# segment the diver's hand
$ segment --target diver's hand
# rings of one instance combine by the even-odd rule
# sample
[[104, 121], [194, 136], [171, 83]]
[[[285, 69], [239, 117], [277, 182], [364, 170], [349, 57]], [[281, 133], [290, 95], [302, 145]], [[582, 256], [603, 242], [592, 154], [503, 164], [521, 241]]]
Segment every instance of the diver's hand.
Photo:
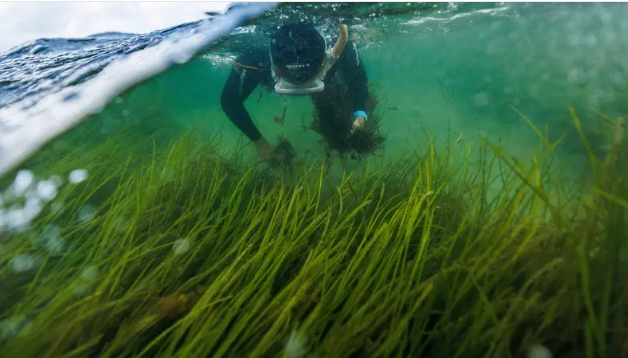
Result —
[[351, 136], [357, 129], [363, 128], [364, 125], [366, 120], [364, 116], [357, 116], [356, 118], [355, 116], [353, 123], [352, 128], [350, 132]]
[[261, 159], [265, 161], [269, 161], [273, 159], [274, 158], [274, 154], [275, 148], [263, 137], [258, 140], [254, 142], [257, 149], [257, 154]]

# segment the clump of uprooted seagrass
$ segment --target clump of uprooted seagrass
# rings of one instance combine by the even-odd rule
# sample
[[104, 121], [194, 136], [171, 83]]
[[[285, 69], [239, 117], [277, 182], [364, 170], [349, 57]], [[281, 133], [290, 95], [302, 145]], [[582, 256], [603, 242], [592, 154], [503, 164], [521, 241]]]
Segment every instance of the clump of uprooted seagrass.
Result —
[[290, 142], [286, 139], [282, 137], [278, 137], [278, 143], [274, 150], [274, 157], [269, 163], [270, 168], [274, 169], [281, 168], [285, 170], [289, 170], [293, 168], [294, 164], [294, 158], [296, 157], [296, 153]]
[[344, 90], [344, 86], [340, 85], [328, 88], [323, 92], [313, 95], [314, 113], [314, 118], [311, 128], [323, 136], [326, 143], [326, 151], [329, 156], [333, 150], [337, 152], [343, 157], [350, 153], [356, 160], [362, 160], [382, 149], [386, 138], [380, 132], [381, 111], [377, 108], [378, 101], [372, 86], [370, 87], [366, 110], [370, 113], [368, 120], [363, 126], [353, 130], [353, 115], [352, 100], [348, 91]]
[[[67, 243], [65, 252], [47, 253], [20, 235], [4, 238], [0, 260], [0, 282], [12, 290], [2, 303], [0, 355], [8, 357], [413, 357], [526, 357], [531, 347], [545, 346], [557, 357], [621, 357], [627, 355], [627, 239], [628, 181], [620, 168], [627, 164], [621, 150], [610, 151], [607, 159], [589, 158], [594, 177], [581, 187], [565, 188], [559, 177], [553, 177], [551, 156], [556, 147], [535, 128], [543, 146], [536, 159], [524, 164], [506, 155], [499, 146], [488, 141], [480, 148], [464, 147], [460, 138], [442, 153], [434, 145], [374, 171], [366, 164], [359, 172], [347, 173], [339, 183], [328, 183], [326, 164], [303, 164], [288, 183], [280, 177], [259, 176], [259, 168], [240, 158], [225, 159], [216, 145], [196, 140], [192, 131], [173, 142], [167, 150], [140, 151], [147, 146], [136, 138], [128, 143], [105, 143], [102, 148], [86, 149], [93, 160], [88, 181], [59, 191], [65, 210], [54, 213], [46, 207], [31, 229], [35, 235], [51, 224], [60, 227], [59, 238]], [[11, 271], [14, 257], [25, 254], [38, 258], [31, 270]], [[90, 220], [80, 220], [76, 213], [98, 193], [98, 209]], [[118, 159], [118, 165], [99, 165], [110, 154]], [[127, 148], [128, 161], [108, 150]], [[624, 133], [616, 135], [614, 145], [621, 149]], [[469, 166], [472, 155], [478, 166]]]

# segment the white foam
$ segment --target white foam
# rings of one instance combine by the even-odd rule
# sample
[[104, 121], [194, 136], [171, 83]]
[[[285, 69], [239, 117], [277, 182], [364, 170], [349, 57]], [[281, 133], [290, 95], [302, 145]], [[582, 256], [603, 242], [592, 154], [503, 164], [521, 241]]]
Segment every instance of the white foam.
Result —
[[[244, 19], [258, 15], [275, 6], [275, 3], [248, 3], [234, 8], [226, 15], [208, 20], [197, 28], [196, 33], [177, 39], [168, 39], [161, 43], [112, 62], [99, 74], [91, 80], [72, 88], [66, 88], [43, 99], [32, 107], [24, 110], [22, 102], [0, 109], [0, 177], [13, 168], [45, 143], [78, 123], [89, 115], [97, 113], [109, 102], [134, 85], [158, 74], [175, 64], [186, 62], [203, 49], [238, 25]], [[62, 100], [72, 94], [77, 94], [71, 102]]]
[[500, 8], [488, 9], [482, 9], [464, 13], [460, 13], [449, 17], [432, 17], [428, 16], [415, 19], [402, 23], [401, 25], [411, 26], [415, 26], [420, 25], [424, 23], [437, 21], [438, 22], [448, 22], [453, 21], [458, 19], [475, 15], [480, 14], [484, 14], [495, 15], [508, 9], [507, 7], [498, 7]]

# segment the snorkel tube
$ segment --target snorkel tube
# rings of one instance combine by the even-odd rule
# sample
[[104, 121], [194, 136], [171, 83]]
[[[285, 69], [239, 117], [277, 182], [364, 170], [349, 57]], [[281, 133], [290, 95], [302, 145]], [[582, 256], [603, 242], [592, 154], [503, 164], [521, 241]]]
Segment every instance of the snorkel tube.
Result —
[[339, 57], [347, 43], [348, 39], [348, 32], [347, 25], [341, 24], [339, 26], [339, 37], [336, 43], [332, 49], [331, 52], [332, 56], [337, 57], [335, 58]]

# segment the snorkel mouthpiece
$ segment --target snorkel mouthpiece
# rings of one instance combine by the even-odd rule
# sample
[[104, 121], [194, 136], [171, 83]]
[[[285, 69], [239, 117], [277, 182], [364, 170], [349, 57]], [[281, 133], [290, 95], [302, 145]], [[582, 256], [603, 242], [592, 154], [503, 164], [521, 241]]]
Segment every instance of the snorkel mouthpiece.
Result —
[[321, 80], [317, 78], [304, 84], [299, 85], [295, 85], [291, 84], [284, 79], [280, 78], [275, 87], [275, 91], [280, 94], [290, 94], [297, 95], [302, 94], [302, 95], [320, 92], [324, 90], [324, 84]]

